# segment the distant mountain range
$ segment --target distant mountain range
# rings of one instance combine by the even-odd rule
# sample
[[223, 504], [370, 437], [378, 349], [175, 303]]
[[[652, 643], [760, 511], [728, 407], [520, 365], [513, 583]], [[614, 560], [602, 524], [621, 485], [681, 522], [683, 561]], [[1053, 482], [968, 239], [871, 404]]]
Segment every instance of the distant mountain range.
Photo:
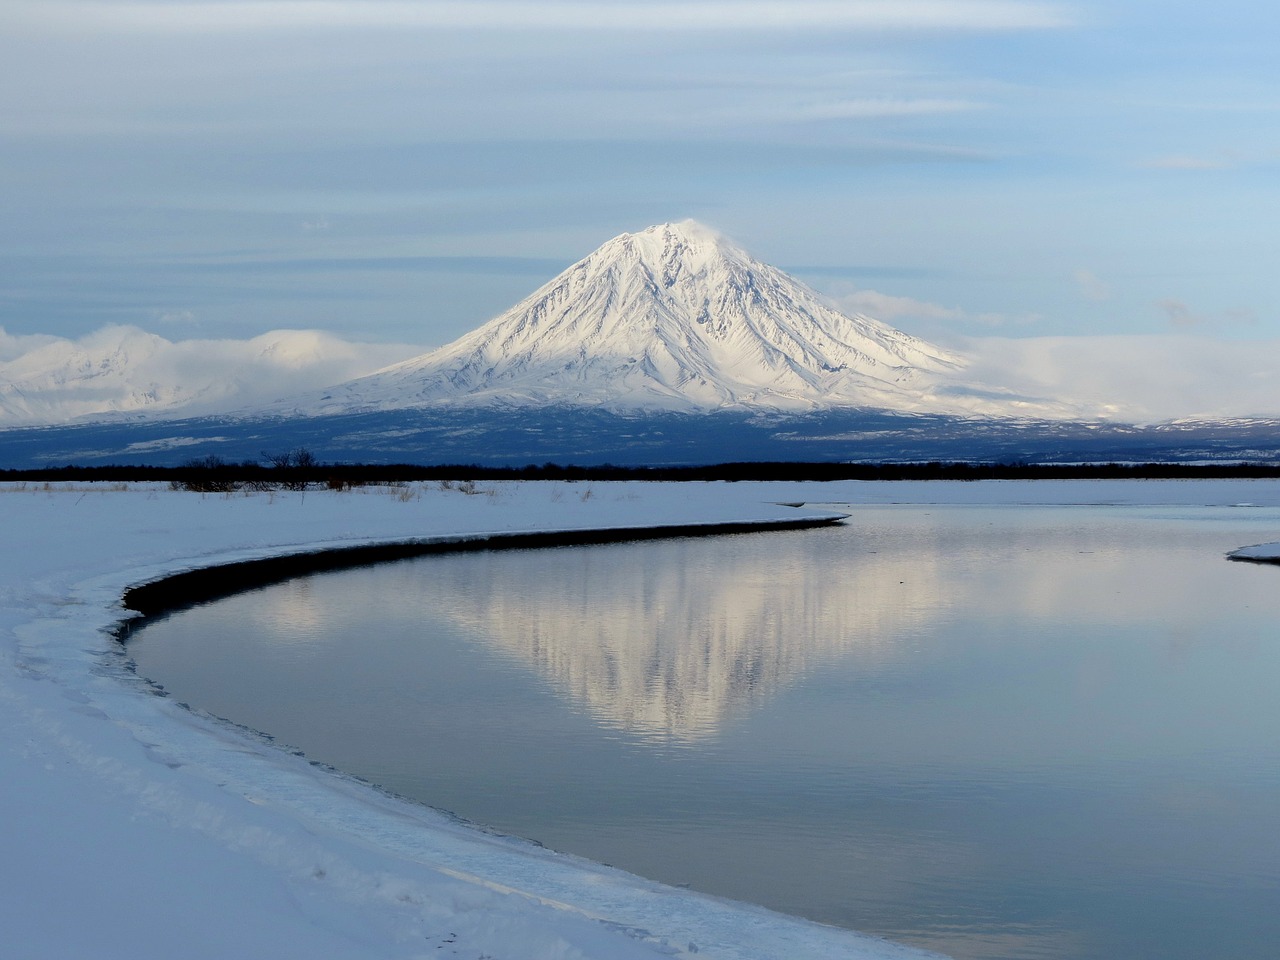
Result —
[[[207, 454], [234, 461], [304, 445], [322, 459], [377, 462], [661, 464], [743, 460], [1273, 460], [1280, 457], [1280, 422], [1268, 418], [1209, 417], [1137, 427], [1124, 422], [1124, 406], [1095, 388], [1090, 399], [1058, 395], [1021, 371], [1046, 369], [1045, 350], [1066, 354], [1069, 343], [1025, 349], [1017, 340], [998, 341], [1006, 359], [994, 365], [920, 340], [866, 316], [841, 314], [813, 290], [698, 223], [687, 221], [615, 237], [492, 321], [446, 346], [387, 367], [373, 361], [394, 348], [370, 348], [309, 331], [281, 331], [246, 341], [172, 342], [130, 327], [109, 328], [79, 342], [36, 337], [18, 345], [0, 329], [0, 468], [107, 462], [171, 464]], [[1038, 381], [1077, 384], [1099, 370], [1118, 381], [1169, 379], [1170, 364], [1129, 362], [1128, 351], [1112, 351], [1068, 376]], [[1144, 344], [1127, 345], [1141, 359]], [[1266, 377], [1254, 381], [1268, 397]]]

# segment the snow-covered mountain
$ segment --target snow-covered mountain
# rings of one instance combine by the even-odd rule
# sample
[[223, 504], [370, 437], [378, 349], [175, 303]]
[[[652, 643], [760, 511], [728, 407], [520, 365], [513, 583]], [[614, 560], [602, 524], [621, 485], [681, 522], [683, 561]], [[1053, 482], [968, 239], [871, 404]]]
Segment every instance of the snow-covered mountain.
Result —
[[109, 326], [77, 340], [54, 337], [11, 337], [0, 328], [0, 426], [60, 423], [82, 418], [184, 416], [220, 412], [268, 403], [287, 393], [312, 390], [376, 369], [405, 352], [403, 347], [351, 343], [319, 331], [287, 330], [269, 332], [249, 340], [190, 340], [174, 342], [132, 326]]
[[520, 406], [562, 404], [624, 410], [695, 411], [721, 409], [799, 411], [843, 407], [996, 415], [1074, 415], [1081, 412], [1054, 401], [1020, 397], [1009, 392], [964, 382], [964, 359], [865, 316], [844, 316], [804, 284], [751, 256], [708, 227], [686, 220], [615, 237], [500, 316], [449, 345], [324, 392], [279, 406], [295, 414], [316, 415], [451, 404]]
[[108, 327], [76, 340], [47, 336], [11, 336], [0, 327], [0, 427], [107, 419], [172, 419], [203, 415], [309, 417], [448, 407], [476, 411], [568, 406], [617, 413], [885, 411], [970, 417], [1154, 423], [1175, 417], [1209, 418], [1275, 415], [1273, 372], [1280, 343], [1228, 344], [1182, 337], [978, 339], [956, 352], [925, 342], [863, 315], [844, 315], [806, 285], [759, 261], [707, 227], [685, 220], [615, 237], [505, 313], [449, 345], [417, 356], [413, 347], [355, 343], [312, 330], [276, 331], [248, 340], [169, 340], [133, 327]]

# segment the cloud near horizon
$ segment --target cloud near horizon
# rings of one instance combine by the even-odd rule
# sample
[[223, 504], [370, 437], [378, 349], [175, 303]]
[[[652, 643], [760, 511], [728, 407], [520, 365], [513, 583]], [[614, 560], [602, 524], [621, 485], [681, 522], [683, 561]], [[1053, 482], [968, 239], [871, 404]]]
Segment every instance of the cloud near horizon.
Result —
[[915, 323], [925, 323], [939, 329], [964, 325], [980, 328], [1024, 327], [1040, 320], [1036, 315], [1007, 315], [995, 312], [976, 313], [906, 296], [894, 295], [867, 288], [859, 288], [843, 291], [837, 283], [835, 291], [827, 297], [835, 307], [843, 312], [861, 314], [891, 324], [905, 320]]
[[834, 303], [842, 312], [866, 315], [887, 323], [893, 323], [904, 318], [935, 320], [956, 320], [966, 317], [963, 311], [904, 296], [886, 294], [875, 290], [862, 288], [830, 297]]
[[[76, 340], [45, 336], [11, 336], [0, 327], [0, 428], [67, 422], [77, 418], [117, 414], [196, 416], [263, 406], [283, 397], [318, 390], [426, 352], [420, 345], [358, 343], [310, 330], [279, 330], [247, 340], [169, 340], [136, 327], [108, 326]], [[959, 342], [967, 364], [963, 376], [1020, 395], [1074, 401], [1085, 415], [1142, 423], [1191, 418], [1280, 417], [1280, 340], [1222, 341], [1181, 333], [1164, 335], [970, 337]], [[921, 306], [906, 298], [883, 298], [876, 302], [889, 309]]]
[[1191, 306], [1177, 298], [1167, 297], [1156, 302], [1155, 306], [1165, 314], [1169, 327], [1176, 331], [1200, 330], [1204, 331], [1257, 326], [1258, 318], [1256, 311], [1246, 307], [1237, 307], [1209, 313], [1193, 310]]
[[971, 361], [966, 372], [976, 379], [998, 383], [1020, 393], [1085, 401], [1112, 419], [1140, 423], [1185, 419], [1274, 418], [1280, 414], [1280, 340], [1225, 341], [1183, 332], [1170, 334], [970, 338], [963, 342]]
[[426, 351], [413, 345], [357, 343], [315, 330], [276, 330], [246, 340], [208, 339], [170, 340], [133, 326], [111, 325], [76, 339], [48, 336], [12, 336], [0, 326], [0, 427], [61, 423], [82, 417], [116, 414], [203, 415], [262, 405], [285, 396], [323, 389]]
[[[1256, 307], [1259, 335], [1280, 336], [1272, 253], [1277, 59], [1267, 41], [1280, 27], [1276, 5], [1165, 6], [1051, 0], [404, 0], [8, 0], [0, 45], [0, 116], [4, 116], [6, 191], [0, 191], [0, 323], [15, 333], [79, 336], [110, 322], [188, 333], [189, 312], [209, 336], [246, 337], [276, 328], [313, 327], [368, 340], [445, 342], [527, 294], [528, 269], [476, 273], [477, 260], [569, 264], [618, 232], [685, 217], [714, 222], [767, 262], [884, 268], [843, 276], [917, 278], [922, 282], [853, 308], [951, 331], [1034, 325], [1038, 333], [1144, 332], [1164, 325], [1155, 302], [1173, 294], [1201, 311], [1238, 303]], [[1090, 267], [1114, 289], [1105, 307], [1085, 310], [1071, 271]]]
[[1066, 5], [1035, 0], [708, 0], [695, 4], [666, 0], [619, 0], [609, 3], [569, 0], [524, 3], [517, 0], [295, 0], [248, 0], [238, 3], [54, 0], [22, 4], [15, 10], [27, 24], [65, 31], [98, 30], [162, 33], [197, 32], [250, 32], [288, 29], [360, 29], [569, 30], [730, 31], [749, 32], [780, 29], [868, 30], [916, 32], [1041, 30], [1068, 27], [1075, 21]]

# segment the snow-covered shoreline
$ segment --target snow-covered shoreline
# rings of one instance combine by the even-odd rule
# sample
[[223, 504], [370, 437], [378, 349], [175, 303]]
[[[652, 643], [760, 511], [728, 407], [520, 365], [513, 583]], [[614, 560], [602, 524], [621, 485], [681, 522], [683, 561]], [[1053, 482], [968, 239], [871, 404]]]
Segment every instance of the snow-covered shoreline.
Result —
[[155, 485], [11, 486], [0, 492], [0, 515], [10, 548], [0, 562], [0, 711], [6, 736], [0, 750], [0, 921], [7, 957], [352, 957], [633, 958], [693, 954], [728, 957], [915, 956], [914, 952], [869, 938], [669, 888], [508, 838], [496, 837], [319, 767], [241, 731], [150, 693], [129, 671], [109, 632], [126, 613], [119, 601], [126, 587], [178, 571], [286, 553], [420, 537], [791, 519], [797, 510], [762, 501], [758, 491], [701, 485], [661, 491], [636, 485], [510, 484], [483, 486], [473, 495], [436, 486], [222, 496], [174, 492]]
[[634, 958], [694, 955], [730, 958], [919, 957], [909, 948], [650, 882], [513, 839], [494, 836], [310, 763], [231, 725], [198, 714], [153, 693], [131, 673], [110, 632], [126, 614], [119, 600], [129, 586], [181, 571], [287, 553], [418, 538], [694, 524], [771, 522], [797, 516], [784, 502], [1097, 503], [1280, 506], [1280, 483], [1272, 481], [1150, 482], [1107, 483], [881, 484], [758, 484], [532, 483], [483, 484], [472, 494], [431, 485], [330, 492], [199, 495], [147, 484], [9, 485], [0, 488], [0, 522], [8, 548], [0, 559], [0, 901], [5, 957], [347, 957]]
[[1244, 546], [1228, 554], [1231, 559], [1261, 563], [1280, 563], [1280, 542]]

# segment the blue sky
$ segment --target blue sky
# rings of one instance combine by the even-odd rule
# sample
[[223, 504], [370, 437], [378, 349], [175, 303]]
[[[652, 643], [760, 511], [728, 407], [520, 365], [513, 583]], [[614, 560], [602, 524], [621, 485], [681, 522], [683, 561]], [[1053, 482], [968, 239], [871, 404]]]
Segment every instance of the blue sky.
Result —
[[171, 338], [247, 338], [275, 328], [312, 327], [353, 339], [435, 346], [479, 325], [615, 234], [692, 216], [848, 306], [943, 343], [959, 338], [1186, 334], [1227, 340], [1280, 339], [1277, 220], [1280, 209], [1280, 13], [1273, 4], [1232, 0], [1215, 5], [981, 0], [796, 0], [781, 2], [286, 0], [167, 2], [8, 0], [0, 24], [0, 326], [11, 335], [81, 336], [108, 323], [131, 323]]

